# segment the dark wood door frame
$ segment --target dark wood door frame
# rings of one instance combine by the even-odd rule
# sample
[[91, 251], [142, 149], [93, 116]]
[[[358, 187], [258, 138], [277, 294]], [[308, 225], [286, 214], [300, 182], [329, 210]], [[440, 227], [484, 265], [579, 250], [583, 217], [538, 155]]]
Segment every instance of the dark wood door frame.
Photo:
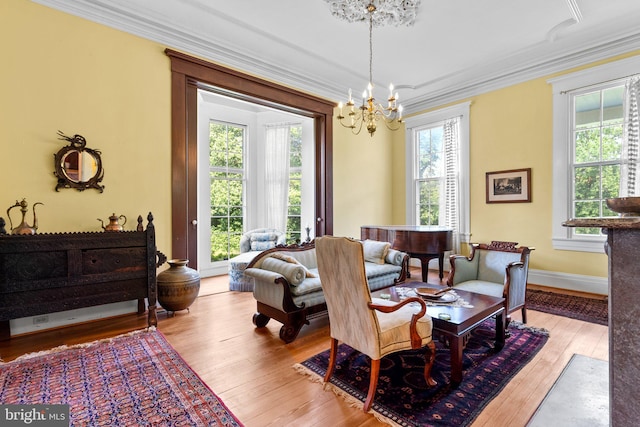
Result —
[[333, 234], [332, 159], [332, 120], [334, 103], [324, 99], [202, 60], [167, 48], [164, 53], [170, 58], [172, 76], [171, 91], [172, 151], [171, 160], [172, 182], [171, 196], [172, 212], [172, 258], [190, 259], [190, 267], [197, 268], [197, 214], [197, 92], [199, 88], [215, 90], [241, 99], [249, 99], [253, 102], [282, 109], [313, 118], [315, 133], [315, 196], [316, 236]]

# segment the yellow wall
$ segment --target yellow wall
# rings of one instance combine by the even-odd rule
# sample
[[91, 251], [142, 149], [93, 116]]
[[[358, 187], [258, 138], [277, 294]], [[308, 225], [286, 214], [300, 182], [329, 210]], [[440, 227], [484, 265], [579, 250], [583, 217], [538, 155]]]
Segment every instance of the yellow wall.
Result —
[[396, 151], [404, 152], [404, 143], [398, 147], [392, 139], [391, 134], [383, 124], [378, 125], [377, 130], [372, 138], [364, 128], [359, 135], [353, 135], [350, 130], [340, 125], [338, 121], [334, 120], [333, 162], [334, 196], [334, 235], [360, 238], [360, 229], [361, 225], [388, 224], [392, 221], [393, 206], [391, 202], [393, 193], [398, 192], [399, 187], [394, 186], [392, 157]]
[[[2, 0], [0, 7], [0, 40], [3, 56], [0, 71], [0, 130], [2, 166], [0, 172], [0, 216], [6, 217], [6, 209], [18, 199], [26, 198], [29, 203], [41, 202], [45, 205], [38, 207], [39, 232], [84, 231], [101, 231], [97, 217], [107, 221], [111, 213], [124, 214], [129, 220], [125, 228], [133, 227], [137, 216], [153, 212], [157, 229], [157, 247], [170, 257], [170, 224], [170, 74], [169, 61], [158, 44], [23, 0]], [[101, 150], [104, 169], [104, 194], [92, 189], [81, 192], [74, 189], [55, 191], [54, 154], [68, 142], [56, 139], [58, 129], [68, 135], [81, 134], [87, 139], [87, 147]], [[20, 214], [17, 208], [12, 210], [13, 222], [19, 222]]]
[[[553, 115], [552, 86], [546, 82], [549, 78], [590, 67], [584, 66], [574, 69], [493, 91], [456, 102], [471, 101], [470, 114], [470, 228], [472, 242], [488, 242], [492, 240], [513, 241], [536, 248], [531, 257], [530, 265], [531, 269], [590, 276], [607, 277], [607, 257], [602, 253], [596, 253], [556, 250], [552, 248], [552, 192], [554, 184], [552, 180]], [[486, 172], [515, 169], [532, 168], [532, 203], [486, 204]], [[593, 66], [621, 58], [640, 54], [635, 52], [589, 65]], [[404, 171], [394, 169], [395, 181], [404, 180]], [[393, 217], [397, 220], [404, 217], [402, 213]]]
[[[106, 219], [111, 213], [125, 214], [133, 224], [136, 215], [152, 211], [156, 219], [159, 249], [170, 255], [170, 69], [164, 46], [26, 1], [6, 0], [0, 3], [0, 35], [4, 62], [0, 70], [0, 123], [3, 165], [0, 169], [0, 209], [5, 210], [19, 198], [46, 203], [39, 210], [40, 232], [97, 231], [101, 228], [96, 218]], [[552, 138], [552, 105], [551, 88], [543, 78], [473, 97], [470, 116], [471, 175], [471, 229], [473, 241], [510, 240], [536, 247], [530, 266], [535, 269], [605, 277], [607, 273], [607, 261], [605, 255], [555, 250], [551, 248]], [[405, 156], [403, 131], [392, 133], [380, 126], [373, 139], [365, 133], [356, 136], [334, 122], [334, 234], [358, 237], [361, 224], [403, 223], [405, 219]], [[89, 147], [102, 150], [105, 173], [105, 192], [65, 190], [55, 193], [53, 154], [67, 143], [57, 140], [56, 131], [86, 136]], [[532, 167], [532, 203], [485, 204], [485, 172], [490, 171]]]

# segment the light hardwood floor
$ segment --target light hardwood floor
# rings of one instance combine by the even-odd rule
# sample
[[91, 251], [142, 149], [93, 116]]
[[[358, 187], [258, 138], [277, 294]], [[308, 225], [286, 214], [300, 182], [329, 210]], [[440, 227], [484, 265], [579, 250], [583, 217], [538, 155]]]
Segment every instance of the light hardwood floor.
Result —
[[[159, 329], [178, 352], [247, 427], [278, 426], [376, 426], [383, 425], [372, 416], [345, 404], [344, 400], [294, 371], [291, 366], [329, 347], [329, 331], [327, 318], [316, 319], [304, 328], [293, 343], [285, 345], [278, 338], [280, 324], [272, 319], [265, 329], [256, 329], [251, 320], [256, 306], [251, 293], [226, 292], [226, 275], [216, 279], [203, 279], [203, 290], [211, 295], [200, 296], [187, 311], [179, 312], [170, 317], [165, 313], [159, 315]], [[524, 426], [573, 354], [577, 353], [604, 360], [608, 359], [608, 327], [529, 310], [528, 325], [549, 329], [551, 337], [543, 348], [484, 410], [471, 426], [476, 427]], [[64, 344], [69, 345], [117, 335], [127, 331], [144, 327], [145, 316], [130, 315], [16, 338], [0, 343], [0, 355], [6, 361], [28, 352], [41, 350]], [[514, 319], [520, 320], [519, 314], [514, 314]]]

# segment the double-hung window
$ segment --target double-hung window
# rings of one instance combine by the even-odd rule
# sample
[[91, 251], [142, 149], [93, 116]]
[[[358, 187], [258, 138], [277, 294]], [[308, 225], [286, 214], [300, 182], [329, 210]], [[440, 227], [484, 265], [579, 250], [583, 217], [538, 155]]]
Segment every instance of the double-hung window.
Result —
[[289, 181], [288, 192], [287, 215], [287, 225], [286, 230], [287, 238], [287, 242], [300, 242], [303, 240], [302, 235], [302, 191], [303, 166], [302, 133], [302, 125], [292, 125], [290, 128], [289, 151]]
[[[629, 170], [634, 167], [637, 159], [637, 148], [630, 147], [628, 138], [629, 126], [633, 126], [629, 119], [629, 86], [633, 80], [632, 76], [640, 66], [640, 58], [630, 58], [549, 80], [553, 87], [554, 104], [553, 181], [553, 244], [555, 249], [602, 252], [605, 237], [599, 228], [583, 228], [563, 227], [561, 223], [571, 218], [616, 216], [606, 205], [606, 199], [628, 194], [627, 180], [630, 175]], [[635, 151], [636, 160], [629, 156]]]
[[470, 102], [411, 117], [406, 120], [407, 168], [406, 182], [407, 194], [407, 224], [420, 225], [436, 225], [449, 227], [454, 230], [454, 251], [459, 252], [459, 242], [468, 242], [469, 236], [469, 111]]

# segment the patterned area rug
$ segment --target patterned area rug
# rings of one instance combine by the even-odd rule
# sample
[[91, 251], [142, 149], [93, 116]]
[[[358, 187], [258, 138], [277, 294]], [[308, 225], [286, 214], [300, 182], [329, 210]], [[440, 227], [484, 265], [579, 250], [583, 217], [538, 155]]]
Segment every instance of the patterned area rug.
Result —
[[528, 289], [526, 299], [527, 309], [529, 309], [566, 317], [603, 325], [608, 325], [608, 300], [603, 300], [563, 294], [538, 290]]
[[26, 355], [7, 363], [0, 363], [0, 404], [69, 404], [70, 426], [140, 426], [144, 425], [167, 426], [236, 426], [242, 425], [223, 403], [186, 363], [159, 331], [139, 332], [78, 346], [57, 348], [50, 351]]
[[[468, 426], [524, 365], [530, 361], [548, 340], [548, 331], [525, 327], [517, 322], [511, 322], [509, 329], [511, 335], [502, 351], [496, 352], [493, 346], [495, 334], [492, 321], [486, 321], [474, 330], [464, 352], [463, 381], [456, 389], [449, 384], [450, 372], [449, 350], [440, 343], [436, 343], [437, 353], [432, 375], [439, 385], [430, 389], [426, 386], [423, 375], [425, 350], [394, 353], [382, 359], [378, 387], [371, 411], [379, 420], [395, 426]], [[367, 393], [370, 362], [368, 357], [341, 343], [338, 352], [338, 363], [331, 380], [326, 386], [345, 399], [353, 406], [361, 409]], [[315, 381], [322, 382], [328, 363], [329, 349], [293, 367], [300, 372], [308, 376]]]

